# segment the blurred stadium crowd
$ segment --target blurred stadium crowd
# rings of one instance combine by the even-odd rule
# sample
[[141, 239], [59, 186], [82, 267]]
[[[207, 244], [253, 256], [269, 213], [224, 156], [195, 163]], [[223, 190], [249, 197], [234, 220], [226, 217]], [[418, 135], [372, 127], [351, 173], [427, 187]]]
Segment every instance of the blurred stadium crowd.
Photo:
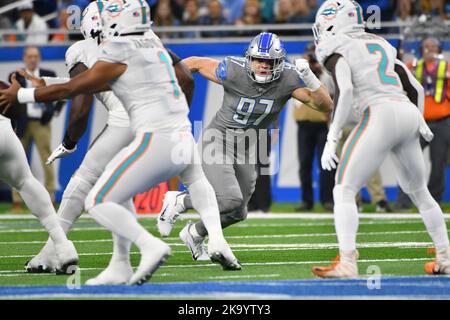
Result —
[[[186, 26], [207, 26], [275, 24], [313, 23], [316, 11], [325, 0], [147, 0], [152, 10], [152, 18], [156, 27]], [[27, 31], [31, 30], [36, 33], [41, 32], [27, 39], [22, 35], [13, 35], [3, 36], [3, 41], [8, 42], [25, 41], [29, 44], [42, 44], [47, 41], [56, 42], [71, 40], [77, 40], [77, 35], [68, 35], [64, 32], [45, 36], [42, 32], [49, 29], [68, 29], [68, 22], [71, 13], [70, 6], [75, 5], [82, 10], [89, 4], [90, 0], [39, 0], [33, 1], [33, 5], [26, 4], [9, 11], [2, 13], [3, 7], [24, 1], [6, 0], [0, 0], [0, 29], [15, 29], [19, 31]], [[440, 0], [360, 0], [359, 2], [366, 13], [369, 6], [376, 5], [381, 9], [381, 21], [394, 21], [411, 22], [425, 15], [429, 18], [448, 20], [450, 16], [450, 1]], [[245, 31], [203, 31], [201, 32], [166, 32], [159, 34], [163, 38], [178, 38], [240, 36], [247, 36], [255, 32]], [[310, 30], [285, 30], [276, 32], [281, 35], [310, 35]]]

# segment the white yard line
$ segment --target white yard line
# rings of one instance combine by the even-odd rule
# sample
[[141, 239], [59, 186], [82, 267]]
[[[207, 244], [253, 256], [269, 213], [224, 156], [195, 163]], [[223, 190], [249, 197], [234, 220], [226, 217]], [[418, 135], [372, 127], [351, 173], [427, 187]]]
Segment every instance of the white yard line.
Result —
[[[293, 238], [316, 237], [326, 237], [331, 236], [333, 237], [337, 235], [333, 232], [334, 233], [312, 233], [290, 234], [259, 235], [237, 236], [226, 236], [226, 239], [251, 239], [274, 238]], [[428, 231], [423, 230], [421, 231], [406, 231], [376, 232], [359, 232], [357, 236], [387, 235], [414, 234], [426, 234]], [[15, 245], [20, 244], [24, 245], [45, 244], [47, 241], [7, 241], [1, 242], [0, 240], [0, 245]], [[97, 239], [93, 240], [73, 240], [74, 243], [107, 243], [112, 242], [112, 239]], [[167, 238], [163, 238], [164, 241], [179, 241], [179, 237], [169, 237]]]
[[[294, 243], [292, 244], [230, 244], [231, 248], [243, 251], [242, 249], [247, 249], [247, 251], [258, 251], [265, 250], [269, 251], [273, 249], [274, 251], [293, 250], [305, 250], [328, 249], [334, 249], [338, 248], [338, 244], [334, 243]], [[371, 242], [367, 243], [359, 243], [357, 248], [428, 248], [434, 245], [430, 242]], [[0, 256], [0, 259], [25, 258], [33, 257], [35, 255], [9, 255], [5, 256]], [[111, 255], [113, 252], [103, 252], [99, 253], [79, 253], [79, 256], [94, 256]], [[185, 245], [180, 243], [171, 243], [170, 246], [175, 247], [185, 247]], [[130, 254], [138, 254], [138, 252], [133, 252]], [[186, 251], [178, 251], [181, 252], [188, 252]], [[260, 250], [254, 250], [256, 249], [262, 249]]]

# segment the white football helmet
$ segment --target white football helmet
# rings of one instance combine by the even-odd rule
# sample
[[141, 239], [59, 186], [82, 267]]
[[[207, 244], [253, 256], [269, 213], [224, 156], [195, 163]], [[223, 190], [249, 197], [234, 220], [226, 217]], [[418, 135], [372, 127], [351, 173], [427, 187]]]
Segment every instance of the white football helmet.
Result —
[[83, 35], [85, 39], [91, 38], [99, 40], [102, 32], [102, 26], [101, 15], [100, 13], [104, 2], [99, 0], [99, 1], [92, 2], [87, 6], [83, 12], [81, 17], [81, 21], [80, 30]]
[[355, 0], [326, 0], [320, 7], [317, 12], [315, 22], [312, 27], [316, 45], [325, 38], [339, 34], [357, 31], [364, 31], [365, 25], [362, 8]]
[[103, 27], [102, 35], [106, 38], [115, 37], [128, 34], [137, 33], [145, 33], [151, 28], [150, 12], [150, 8], [146, 1], [147, 0], [112, 0], [104, 3], [104, 6], [101, 11], [101, 15]]

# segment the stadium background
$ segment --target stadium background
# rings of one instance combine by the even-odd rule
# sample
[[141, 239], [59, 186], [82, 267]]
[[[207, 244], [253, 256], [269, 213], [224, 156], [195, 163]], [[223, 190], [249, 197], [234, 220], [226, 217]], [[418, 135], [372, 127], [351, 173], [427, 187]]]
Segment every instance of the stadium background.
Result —
[[[274, 201], [291, 202], [299, 201], [301, 188], [298, 176], [298, 167], [296, 132], [297, 128], [292, 115], [292, 107], [289, 103], [280, 116], [280, 143], [273, 153], [272, 163], [279, 164], [279, 168], [275, 165], [273, 178], [272, 189]], [[105, 124], [107, 115], [105, 109], [95, 102], [95, 107], [90, 117], [87, 132], [79, 143], [76, 153], [55, 163], [55, 171], [57, 178], [57, 201], [61, 200], [61, 195], [71, 176], [78, 167], [91, 141], [93, 141]], [[190, 113], [190, 121], [203, 121], [204, 125], [208, 124], [215, 112], [221, 105], [222, 88], [195, 74], [195, 94]], [[183, 58], [195, 55], [215, 57], [219, 59], [228, 55], [243, 56], [249, 39], [243, 38], [236, 42], [203, 43], [175, 44], [166, 45]], [[42, 67], [47, 67], [56, 71], [59, 76], [68, 76], [65, 68], [64, 57], [67, 46], [45, 46], [41, 48], [43, 59]], [[21, 59], [24, 47], [0, 47], [0, 80], [6, 80], [10, 72], [22, 65]], [[395, 173], [391, 160], [388, 158], [381, 167], [382, 178], [389, 202], [394, 200], [397, 192]], [[62, 140], [68, 120], [69, 103], [52, 122], [52, 148], [56, 147]], [[285, 41], [289, 61], [300, 57], [309, 41]], [[34, 146], [31, 155], [32, 169], [37, 178], [43, 181], [43, 171], [40, 165], [37, 151]], [[5, 185], [0, 183], [0, 198], [9, 198], [9, 188]], [[316, 197], [318, 196], [318, 168], [314, 167], [314, 186]], [[409, 42], [408, 50], [417, 52], [419, 42]], [[444, 52], [447, 57], [450, 52], [450, 40], [443, 43]], [[444, 201], [450, 201], [450, 183], [447, 184]], [[390, 39], [392, 45], [397, 46], [399, 39]], [[447, 181], [450, 181], [450, 168], [446, 170]], [[428, 153], [426, 149], [427, 170], [429, 170]]]

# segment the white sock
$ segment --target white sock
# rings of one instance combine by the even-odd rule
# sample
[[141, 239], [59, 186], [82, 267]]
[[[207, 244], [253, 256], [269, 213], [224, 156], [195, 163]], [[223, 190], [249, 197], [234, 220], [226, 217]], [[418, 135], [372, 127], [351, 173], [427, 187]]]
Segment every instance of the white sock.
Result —
[[29, 176], [25, 181], [19, 192], [26, 205], [31, 211], [40, 221], [49, 234], [51, 238], [55, 243], [59, 243], [63, 241], [67, 241], [65, 234], [59, 223], [58, 219], [49, 194], [43, 186], [32, 176]]
[[408, 194], [413, 202], [419, 210], [427, 230], [435, 246], [437, 254], [447, 252], [449, 247], [449, 241], [446, 224], [442, 210], [438, 204], [431, 195], [427, 187], [423, 185], [423, 187], [414, 192]]
[[[130, 251], [132, 242], [125, 238], [114, 233], [112, 234], [113, 240], [113, 254], [111, 260], [112, 262], [119, 261], [129, 261], [130, 257]], [[129, 211], [134, 219], [136, 219], [135, 212], [135, 208], [132, 199], [122, 204], [122, 206]]]
[[356, 193], [350, 187], [340, 184], [335, 186], [333, 190], [334, 206], [334, 216], [336, 232], [339, 244], [340, 254], [344, 254], [344, 258], [356, 249], [356, 238], [359, 221], [358, 211], [355, 199]]
[[[113, 233], [126, 239], [138, 245], [139, 248], [144, 242], [144, 240], [152, 240], [154, 237], [143, 228], [128, 210], [127, 210], [122, 206], [115, 203], [108, 202], [99, 204], [90, 209], [89, 212], [94, 219], [101, 225]], [[139, 243], [137, 242], [139, 238]]]
[[113, 254], [111, 258], [111, 261], [117, 262], [118, 261], [128, 261], [130, 257], [130, 255], [131, 241], [114, 233], [112, 234], [113, 240]]
[[334, 204], [334, 214], [335, 226], [338, 239], [340, 252], [342, 252], [344, 255], [349, 252], [353, 252], [356, 248], [356, 238], [358, 227], [359, 220], [357, 208], [356, 203], [344, 203], [340, 204]]
[[58, 215], [60, 223], [62, 227], [66, 233], [70, 230], [74, 223], [81, 215], [84, 210], [84, 202], [88, 194], [92, 187], [92, 185], [83, 179], [76, 175], [71, 178], [64, 192], [61, 204], [58, 211]]
[[206, 178], [207, 177], [203, 177], [188, 186], [188, 189], [193, 207], [198, 212], [205, 227], [208, 232], [209, 240], [212, 241], [223, 241], [224, 239], [223, 233], [220, 220], [220, 214], [215, 193], [212, 187]]
[[427, 210], [419, 211], [422, 217], [427, 230], [435, 246], [437, 252], [447, 252], [449, 245], [449, 241], [446, 224], [443, 215], [441, 208], [437, 204], [435, 207]]

